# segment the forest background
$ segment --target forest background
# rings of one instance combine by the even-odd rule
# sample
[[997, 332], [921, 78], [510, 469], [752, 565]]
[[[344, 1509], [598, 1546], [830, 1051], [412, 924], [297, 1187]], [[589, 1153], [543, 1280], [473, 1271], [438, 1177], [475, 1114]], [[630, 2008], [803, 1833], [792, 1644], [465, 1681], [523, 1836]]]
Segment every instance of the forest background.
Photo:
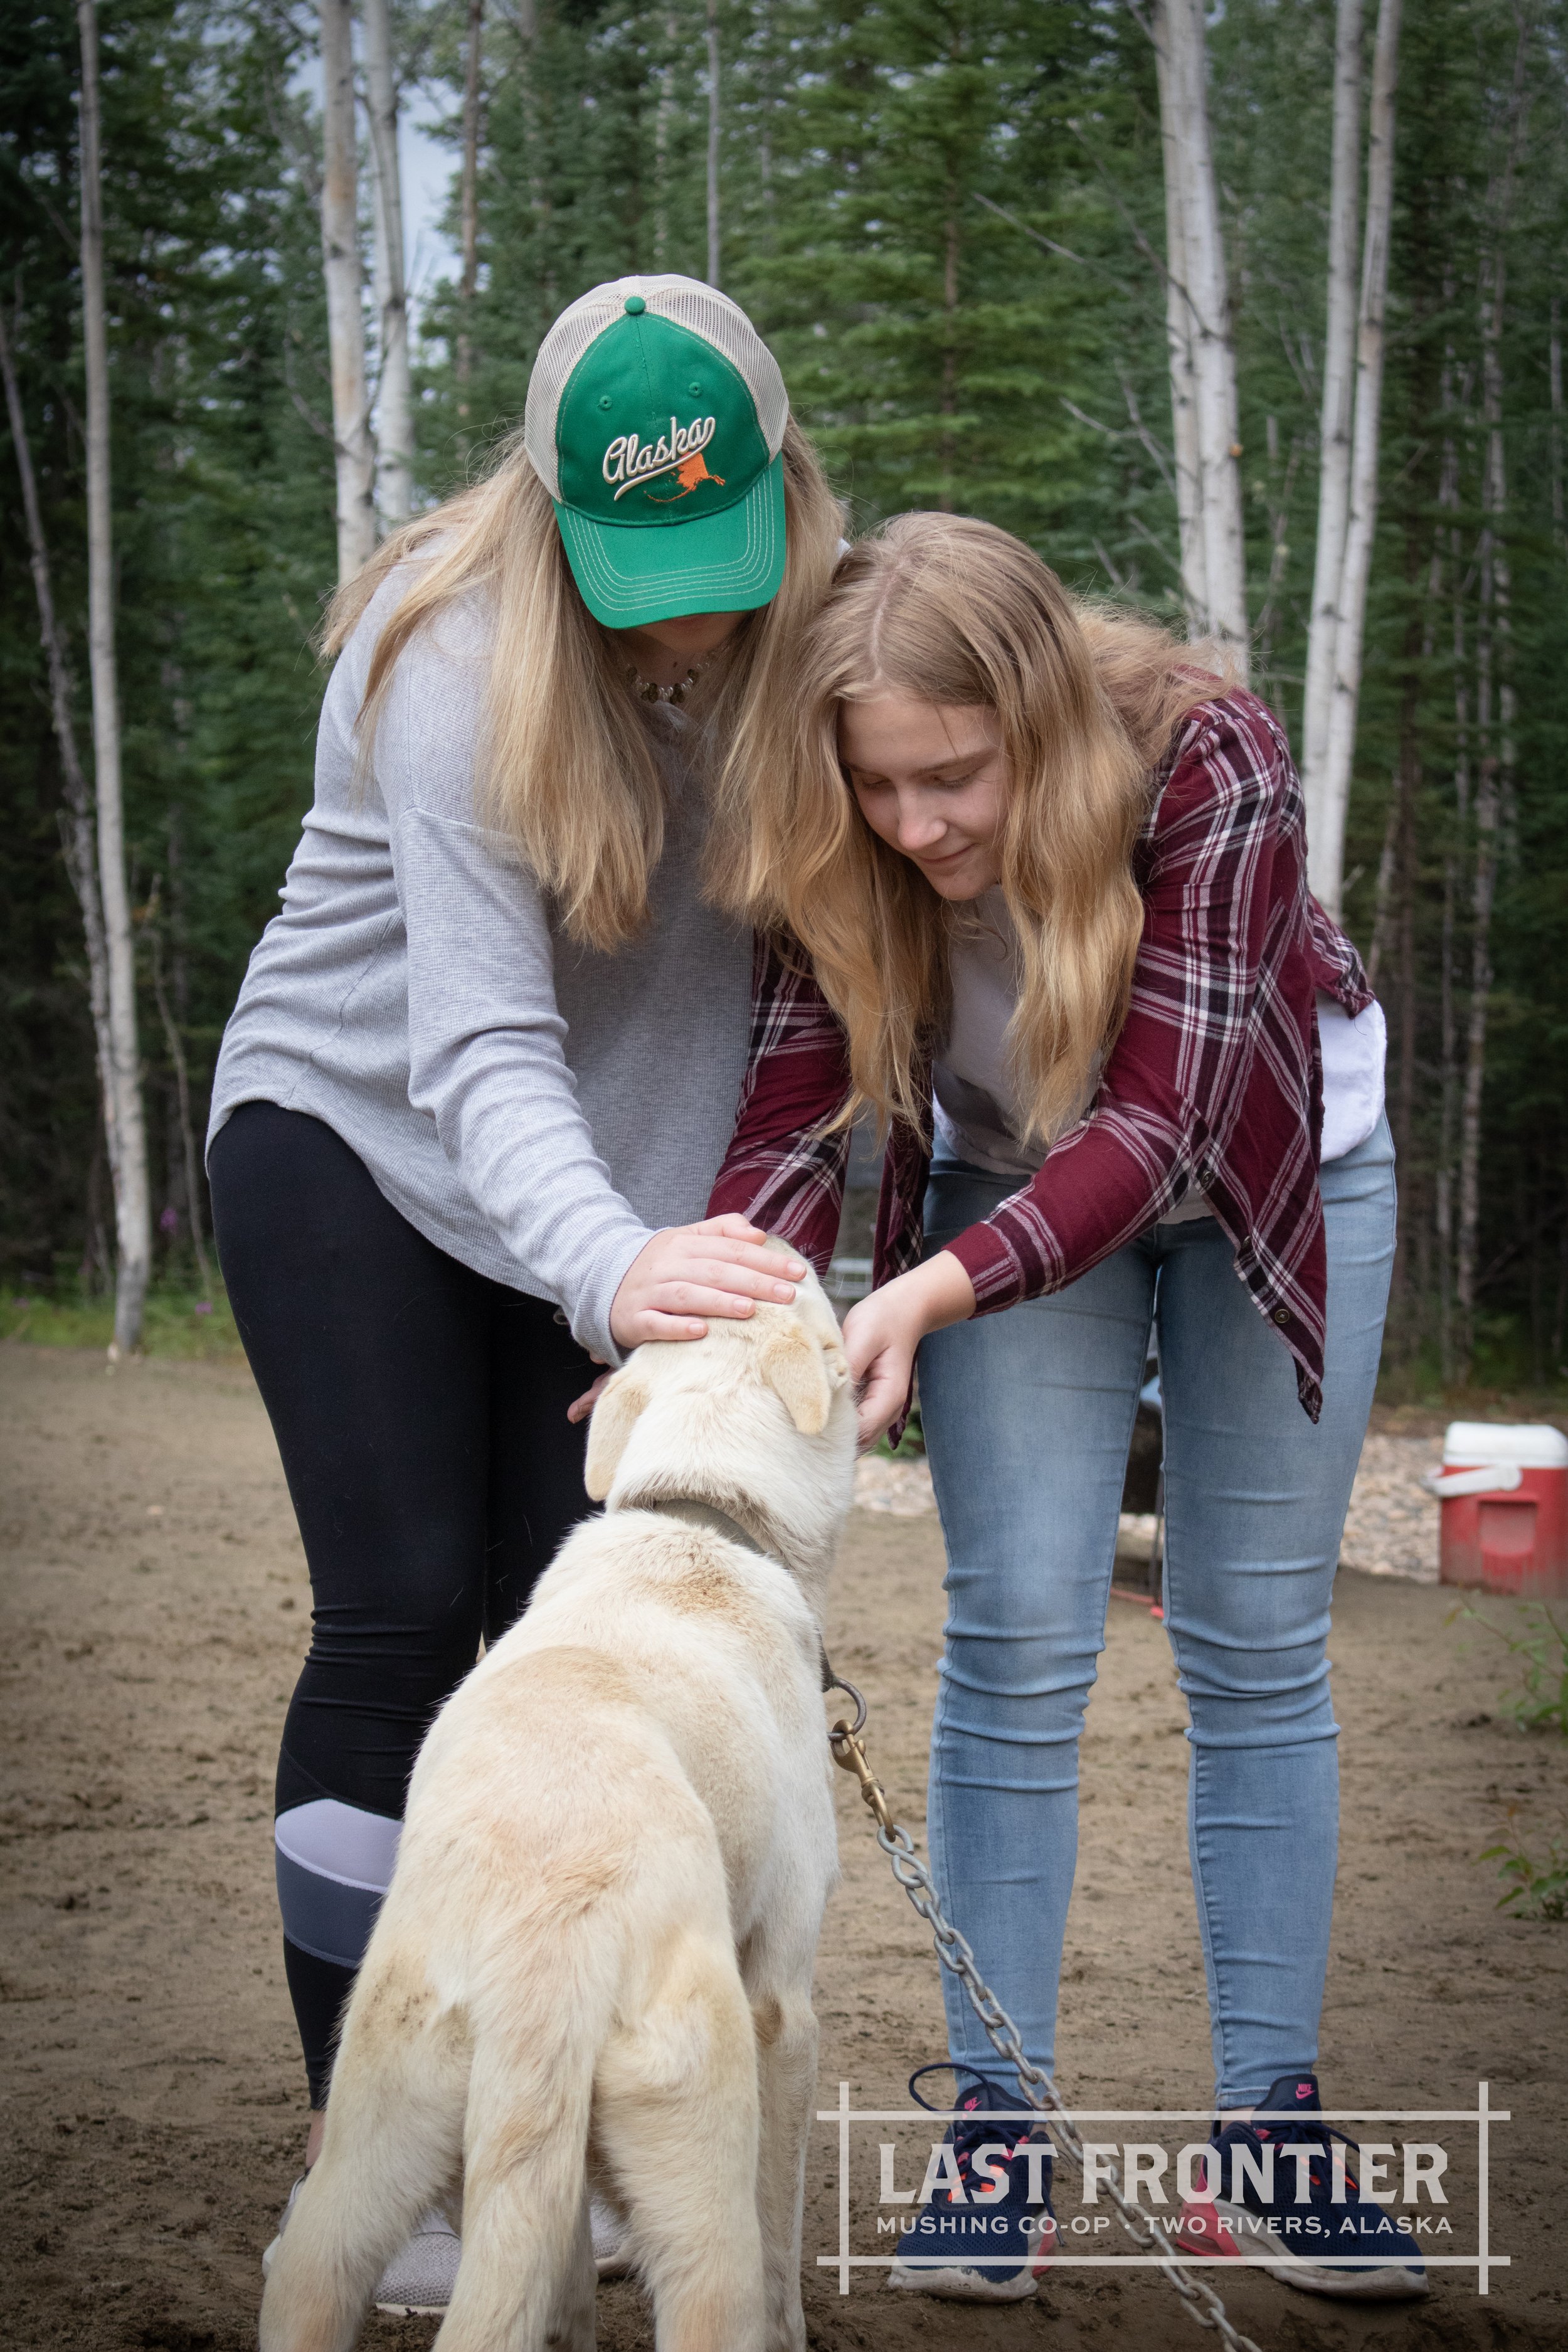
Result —
[[[421, 305], [415, 365], [417, 499], [431, 502], [469, 476], [521, 409], [531, 355], [555, 310], [592, 282], [637, 268], [716, 278], [758, 320], [858, 529], [912, 505], [971, 510], [1023, 535], [1074, 585], [1181, 617], [1164, 313], [1162, 160], [1154, 58], [1138, 10], [1113, 0], [491, 0], [483, 14], [472, 276], [455, 268]], [[1345, 863], [1344, 914], [1386, 1005], [1402, 1222], [1385, 1375], [1391, 1392], [1552, 1386], [1568, 1377], [1568, 619], [1561, 324], [1568, 175], [1562, 0], [1423, 0], [1406, 6], [1400, 64], [1379, 507]], [[324, 678], [312, 641], [336, 569], [314, 10], [279, 0], [108, 0], [100, 17], [116, 582], [128, 831], [158, 1250], [153, 1331], [174, 1342], [204, 1307], [178, 1106], [183, 1062], [197, 1134], [221, 1029], [310, 805], [313, 727]], [[1237, 344], [1253, 678], [1299, 743], [1316, 510], [1334, 25], [1333, 0], [1227, 0], [1208, 16], [1209, 95]], [[113, 1225], [78, 912], [60, 851], [62, 792], [13, 446], [0, 435], [0, 1325], [25, 1330], [108, 1293]], [[79, 55], [70, 0], [0, 0], [0, 288], [85, 732], [86, 562], [81, 316], [75, 220]], [[452, 238], [476, 0], [405, 0], [393, 12], [399, 77], [453, 144]], [[1477, 989], [1486, 1006], [1475, 1316], [1455, 1315], [1454, 1200], [1467, 1038]], [[1476, 773], [1491, 689], [1501, 787], [1490, 939], [1476, 952]], [[1488, 531], [1507, 586], [1502, 627], [1481, 554]]]

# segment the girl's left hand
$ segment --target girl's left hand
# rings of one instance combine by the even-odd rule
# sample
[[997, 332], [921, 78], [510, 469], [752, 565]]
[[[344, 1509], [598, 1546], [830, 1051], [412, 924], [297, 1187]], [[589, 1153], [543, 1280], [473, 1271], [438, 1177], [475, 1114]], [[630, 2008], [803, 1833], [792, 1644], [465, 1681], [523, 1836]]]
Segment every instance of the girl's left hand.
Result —
[[[569, 1423], [575, 1424], [586, 1419], [590, 1414], [600, 1395], [613, 1376], [613, 1370], [606, 1368], [595, 1380], [590, 1389], [578, 1397], [568, 1408], [566, 1417]], [[595, 1357], [594, 1361], [604, 1360]]]
[[843, 1339], [851, 1375], [862, 1385], [858, 1402], [858, 1442], [862, 1452], [874, 1444], [901, 1411], [908, 1397], [917, 1348], [925, 1334], [973, 1317], [976, 1303], [971, 1280], [958, 1258], [943, 1250], [923, 1265], [897, 1278], [852, 1307], [843, 1327]]

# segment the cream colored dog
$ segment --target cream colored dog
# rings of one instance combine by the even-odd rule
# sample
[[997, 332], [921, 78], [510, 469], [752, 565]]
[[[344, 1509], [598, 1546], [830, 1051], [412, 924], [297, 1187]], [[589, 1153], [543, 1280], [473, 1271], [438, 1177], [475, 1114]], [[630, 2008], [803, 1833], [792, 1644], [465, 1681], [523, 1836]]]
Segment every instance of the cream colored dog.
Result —
[[599, 2179], [628, 2216], [631, 2252], [655, 2302], [660, 2352], [802, 2352], [800, 2212], [817, 2040], [809, 1989], [823, 1907], [837, 1867], [819, 1671], [825, 1586], [851, 1496], [856, 1414], [837, 1323], [813, 1276], [791, 1308], [761, 1305], [746, 1322], [714, 1321], [704, 1342], [643, 1346], [604, 1390], [590, 1426], [586, 1487], [607, 1507], [569, 1536], [518, 1624], [492, 1649], [437, 1717], [416, 1766], [395, 1872], [346, 2012], [321, 2147], [276, 2253], [260, 2312], [262, 2352], [349, 2352], [383, 2266], [433, 2201], [460, 2202], [463, 2254], [440, 2352], [530, 2352], [547, 2344], [593, 2346], [595, 2273], [587, 2221], [587, 2179]]

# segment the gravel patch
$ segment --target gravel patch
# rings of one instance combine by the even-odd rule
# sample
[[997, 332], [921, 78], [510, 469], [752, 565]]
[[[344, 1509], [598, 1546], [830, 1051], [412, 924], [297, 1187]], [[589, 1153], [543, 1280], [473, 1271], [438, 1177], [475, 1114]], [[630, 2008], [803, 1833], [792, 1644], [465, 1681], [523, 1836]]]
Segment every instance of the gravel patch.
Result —
[[855, 1507], [868, 1511], [901, 1517], [919, 1517], [936, 1510], [930, 1469], [925, 1459], [897, 1461], [870, 1454], [858, 1462], [855, 1472]]
[[1342, 1564], [1367, 1573], [1436, 1584], [1439, 1579], [1439, 1502], [1420, 1486], [1421, 1476], [1440, 1465], [1443, 1442], [1438, 1438], [1369, 1434], [1363, 1444], [1342, 1547]]

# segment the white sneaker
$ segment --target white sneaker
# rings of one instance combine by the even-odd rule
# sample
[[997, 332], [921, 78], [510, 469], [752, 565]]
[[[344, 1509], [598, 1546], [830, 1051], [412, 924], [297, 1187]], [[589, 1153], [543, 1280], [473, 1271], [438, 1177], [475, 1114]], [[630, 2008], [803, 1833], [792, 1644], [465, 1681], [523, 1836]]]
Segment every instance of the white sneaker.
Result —
[[590, 2202], [590, 2222], [594, 2254], [598, 2277], [607, 2278], [624, 2275], [631, 2266], [626, 2226], [622, 2219], [602, 2197], [594, 2194]]
[[[376, 2307], [390, 2315], [444, 2315], [454, 2292], [461, 2251], [460, 2241], [444, 2216], [432, 2209], [383, 2273], [375, 2292]], [[275, 2237], [261, 2255], [263, 2280], [268, 2277], [304, 2181], [303, 2174], [291, 2187]]]
[[375, 2290], [376, 2308], [389, 2315], [445, 2315], [455, 2289], [461, 2253], [461, 2241], [443, 2214], [433, 2209], [426, 2214], [406, 2243], [389, 2262]]

